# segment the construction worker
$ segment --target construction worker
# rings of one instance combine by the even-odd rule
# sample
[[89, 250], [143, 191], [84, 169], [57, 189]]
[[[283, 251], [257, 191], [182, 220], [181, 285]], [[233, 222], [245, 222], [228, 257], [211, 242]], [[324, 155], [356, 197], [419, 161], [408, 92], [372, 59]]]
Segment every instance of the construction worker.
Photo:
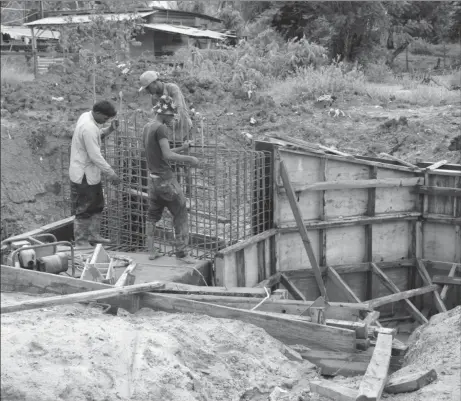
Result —
[[153, 260], [159, 256], [159, 250], [154, 247], [154, 236], [156, 223], [161, 219], [164, 208], [167, 207], [173, 216], [173, 221], [175, 233], [175, 253], [177, 258], [187, 263], [196, 263], [186, 252], [189, 241], [189, 230], [186, 199], [176, 178], [170, 162], [184, 162], [196, 168], [199, 164], [199, 159], [178, 153], [188, 149], [190, 144], [187, 140], [181, 147], [171, 149], [168, 139], [168, 127], [172, 125], [177, 115], [177, 108], [172, 98], [163, 95], [155, 108], [157, 115], [157, 120], [149, 123], [143, 129], [143, 140], [149, 174], [148, 182], [149, 190], [149, 204], [146, 227], [147, 243], [149, 254], [149, 259]]
[[173, 148], [187, 140], [191, 140], [192, 121], [189, 114], [183, 94], [179, 86], [174, 83], [166, 83], [159, 79], [159, 74], [155, 71], [145, 71], [140, 77], [141, 87], [139, 91], [145, 90], [152, 95], [152, 105], [154, 106], [160, 97], [165, 96], [172, 98], [177, 108], [178, 117], [171, 128], [171, 133], [170, 142], [174, 143]]
[[[179, 86], [173, 83], [166, 83], [159, 79], [159, 74], [155, 71], [145, 71], [140, 78], [141, 85], [140, 92], [145, 90], [152, 95], [152, 104], [154, 107], [154, 113], [158, 114], [155, 108], [158, 98], [167, 97], [172, 98], [177, 110], [177, 118], [169, 122], [171, 124], [169, 134], [170, 147], [175, 148], [180, 147], [186, 140], [192, 140], [192, 128], [193, 126], [183, 94]], [[186, 196], [190, 198], [191, 178], [189, 169], [187, 168], [175, 169], [179, 181], [183, 178], [186, 191]], [[160, 121], [163, 119], [160, 116]]]
[[101, 172], [108, 176], [112, 183], [116, 185], [120, 183], [120, 179], [111, 167], [102, 156], [100, 146], [103, 139], [118, 128], [118, 121], [114, 119], [109, 127], [101, 130], [100, 126], [116, 116], [117, 112], [110, 102], [104, 100], [95, 103], [91, 111], [83, 113], [78, 119], [72, 139], [69, 172], [71, 187], [72, 212], [75, 216], [74, 225], [74, 231], [75, 247], [80, 248], [90, 248], [90, 242], [107, 244], [111, 241], [100, 236], [101, 214], [104, 208], [104, 199], [101, 181]]

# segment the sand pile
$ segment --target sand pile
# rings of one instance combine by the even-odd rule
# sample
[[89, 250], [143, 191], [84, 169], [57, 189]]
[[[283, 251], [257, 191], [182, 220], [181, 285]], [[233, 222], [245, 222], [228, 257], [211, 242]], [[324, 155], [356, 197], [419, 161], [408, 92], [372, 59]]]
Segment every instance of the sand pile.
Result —
[[[225, 319], [216, 319], [205, 316], [158, 313], [145, 308], [132, 316], [121, 310], [118, 317], [102, 314], [101, 308], [75, 304], [70, 305], [3, 315], [1, 321], [1, 399], [28, 401], [83, 400], [191, 401], [198, 400], [222, 401], [267, 400], [277, 386], [288, 391], [275, 390], [281, 394], [273, 400], [309, 400], [307, 378], [316, 377], [315, 366], [307, 362], [292, 360], [287, 357], [286, 347], [257, 327]], [[2, 303], [30, 298], [22, 294], [2, 294]]]

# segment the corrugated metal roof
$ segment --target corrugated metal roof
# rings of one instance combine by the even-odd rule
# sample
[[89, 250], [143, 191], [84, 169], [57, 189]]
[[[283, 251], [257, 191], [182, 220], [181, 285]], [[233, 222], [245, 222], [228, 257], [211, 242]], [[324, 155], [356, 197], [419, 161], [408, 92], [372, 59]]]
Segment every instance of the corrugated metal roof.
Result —
[[[13, 26], [1, 25], [1, 33], [8, 33], [12, 39], [20, 39], [23, 37], [28, 37], [28, 38], [32, 37], [31, 31], [29, 27], [19, 26]], [[46, 30], [40, 30], [36, 35], [37, 38], [44, 39], [60, 39], [60, 33], [56, 31]]]
[[229, 37], [234, 37], [231, 35], [227, 35], [223, 33], [210, 30], [203, 30], [191, 27], [174, 25], [160, 23], [158, 24], [141, 24], [144, 28], [150, 29], [173, 33], [182, 34], [187, 36], [204, 38], [208, 38], [220, 40], [224, 40]]
[[96, 14], [77, 14], [65, 16], [48, 17], [34, 21], [24, 24], [26, 26], [36, 26], [57, 25], [61, 25], [83, 23], [87, 23], [91, 21], [95, 17], [99, 18], [101, 17], [107, 20], [125, 20], [136, 17], [145, 17], [153, 14], [158, 11], [154, 10], [149, 12], [127, 13]]

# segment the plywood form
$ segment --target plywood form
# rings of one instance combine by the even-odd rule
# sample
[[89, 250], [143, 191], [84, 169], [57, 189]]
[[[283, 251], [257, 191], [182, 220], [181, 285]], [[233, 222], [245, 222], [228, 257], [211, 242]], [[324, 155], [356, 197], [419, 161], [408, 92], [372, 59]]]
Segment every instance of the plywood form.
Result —
[[461, 240], [461, 235], [459, 230], [454, 226], [443, 224], [432, 223], [425, 222], [423, 225], [423, 259], [436, 260], [450, 262], [457, 261], [457, 248]]
[[[410, 187], [398, 187], [394, 188], [376, 188], [376, 214], [385, 213], [390, 213], [412, 211], [416, 210], [416, 202], [418, 197], [414, 192], [414, 188]], [[387, 169], [378, 169], [378, 178], [411, 178], [417, 175], [413, 173], [407, 173], [400, 171], [395, 171]]]
[[[310, 268], [311, 265], [303, 244], [303, 243], [298, 231], [290, 233], [280, 234], [276, 242], [277, 246], [277, 270], [280, 271], [304, 268]], [[315, 231], [309, 231], [309, 236], [315, 256], [318, 261], [319, 255], [319, 236], [315, 234]]]
[[[426, 195], [428, 198], [428, 213], [439, 214], [455, 217], [461, 217], [461, 206], [459, 200], [455, 202], [455, 197], [436, 195]], [[446, 176], [430, 174], [428, 177], [428, 182], [424, 184], [428, 186], [449, 187], [454, 188], [461, 188], [461, 177], [450, 176]]]
[[340, 265], [364, 261], [366, 256], [365, 241], [365, 230], [363, 226], [358, 226], [356, 227], [341, 227], [328, 229], [326, 234], [327, 238], [326, 257], [328, 265]]
[[400, 222], [397, 222], [378, 224], [373, 225], [373, 237], [372, 241], [373, 247], [373, 261], [389, 261], [396, 260], [407, 257], [410, 245], [411, 233], [411, 224], [405, 220]]
[[[316, 157], [312, 156], [293, 154], [287, 155], [281, 152], [291, 181], [293, 183], [298, 183], [308, 184], [317, 182], [318, 180], [320, 165], [320, 159]], [[317, 191], [306, 191], [297, 193], [299, 201], [299, 206], [305, 220], [315, 220], [319, 218], [320, 212], [320, 207], [321, 193]], [[288, 198], [285, 192], [279, 191], [277, 196], [278, 200], [274, 218], [276, 223], [287, 222], [295, 222]], [[279, 185], [282, 184], [277, 171], [276, 174], [276, 179]]]

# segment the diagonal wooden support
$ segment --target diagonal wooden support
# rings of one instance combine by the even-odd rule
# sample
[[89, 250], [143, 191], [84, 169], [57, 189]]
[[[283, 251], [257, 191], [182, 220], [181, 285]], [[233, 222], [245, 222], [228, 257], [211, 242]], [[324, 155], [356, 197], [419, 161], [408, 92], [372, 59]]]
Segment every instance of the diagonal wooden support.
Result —
[[[388, 277], [375, 263], [371, 263], [373, 271], [377, 276], [385, 287], [390, 291], [395, 294], [402, 292], [399, 289]], [[404, 301], [409, 311], [420, 324], [424, 324], [428, 322], [424, 315], [420, 312], [412, 302], [406, 299]]]
[[[440, 294], [441, 299], [444, 300], [446, 299], [447, 294], [449, 287], [448, 285], [444, 285]], [[448, 277], [454, 277], [456, 272], [457, 266], [457, 265], [455, 262], [452, 266], [448, 275]]]
[[[419, 259], [417, 259], [416, 267], [421, 276], [423, 281], [426, 286], [429, 285], [433, 284], [432, 280], [427, 271], [423, 262]], [[438, 291], [434, 291], [433, 294], [435, 305], [437, 309], [440, 313], [448, 311], [447, 310], [447, 309]]]
[[328, 267], [328, 277], [331, 278], [335, 285], [343, 290], [344, 294], [345, 294], [348, 301], [354, 303], [361, 303], [361, 301], [347, 284], [340, 276], [335, 270], [335, 269], [329, 266]]
[[323, 281], [320, 269], [318, 264], [310, 241], [308, 235], [300, 209], [296, 200], [294, 191], [292, 187], [284, 161], [280, 161], [280, 173], [286, 193], [300, 233], [304, 245], [316, 279], [321, 295], [327, 302], [327, 295], [325, 285]]
[[435, 284], [454, 285], [461, 285], [461, 277], [455, 277], [437, 276], [438, 275], [434, 276], [432, 280]]
[[[349, 302], [356, 303], [361, 303], [361, 301], [347, 284], [336, 271], [335, 269], [329, 266], [328, 266], [327, 270], [328, 274], [328, 277], [330, 277], [337, 287], [341, 288], [346, 296]], [[375, 323], [378, 327], [382, 327], [380, 323], [375, 319]]]
[[280, 282], [288, 291], [293, 297], [296, 300], [307, 301], [307, 300], [303, 294], [293, 283], [290, 279], [289, 279], [282, 273], [280, 277]]

